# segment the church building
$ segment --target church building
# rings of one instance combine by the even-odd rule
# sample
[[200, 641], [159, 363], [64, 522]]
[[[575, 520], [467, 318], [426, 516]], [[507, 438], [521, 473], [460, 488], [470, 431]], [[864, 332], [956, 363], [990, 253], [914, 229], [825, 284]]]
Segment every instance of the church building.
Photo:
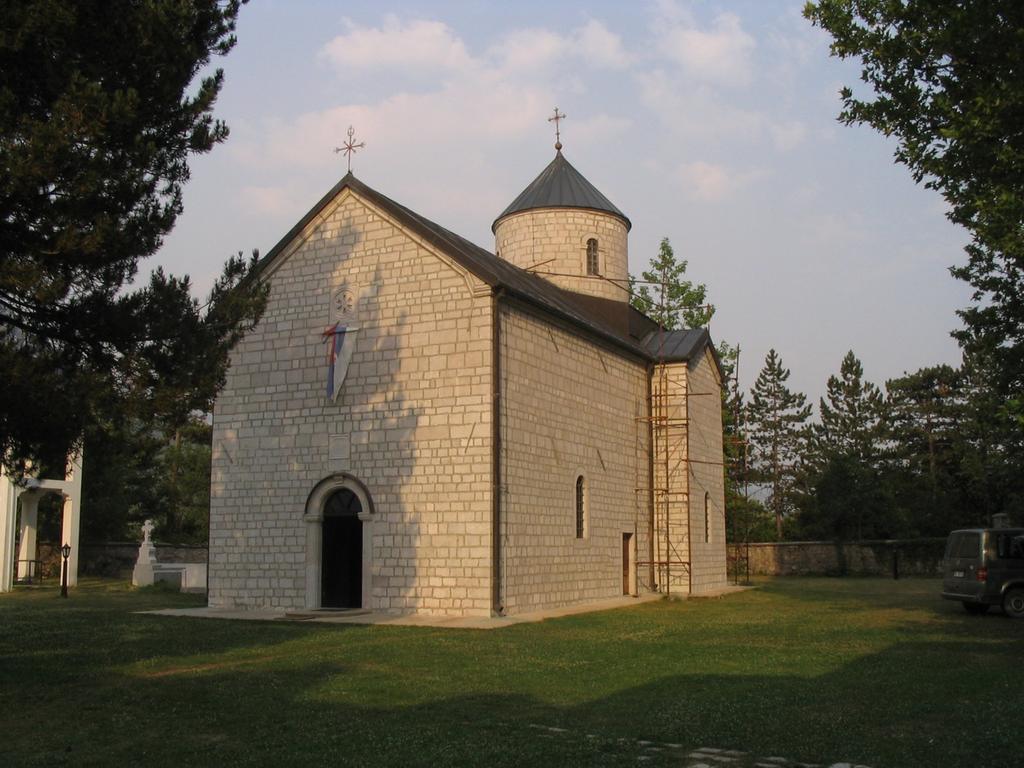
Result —
[[630, 220], [566, 160], [558, 143], [553, 161], [496, 217], [494, 253], [479, 247], [390, 199], [348, 173], [262, 259], [258, 274], [271, 288], [265, 315], [232, 353], [230, 369], [214, 413], [208, 601], [211, 607], [296, 610], [343, 609], [447, 615], [508, 615], [654, 591], [683, 596], [718, 589], [726, 583], [726, 570], [720, 362], [706, 329], [666, 330], [629, 305], [627, 246]]

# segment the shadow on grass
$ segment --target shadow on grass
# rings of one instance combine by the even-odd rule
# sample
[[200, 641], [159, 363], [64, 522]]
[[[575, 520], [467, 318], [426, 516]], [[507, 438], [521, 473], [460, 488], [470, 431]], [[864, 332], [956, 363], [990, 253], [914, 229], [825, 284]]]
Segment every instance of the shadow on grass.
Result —
[[[32, 610], [11, 611], [0, 601], [5, 714], [0, 715], [0, 762], [6, 765], [558, 765], [638, 765], [679, 765], [681, 752], [667, 746], [653, 752], [637, 740], [725, 748], [823, 763], [847, 759], [876, 767], [1019, 765], [1019, 732], [991, 714], [1019, 711], [1024, 704], [1018, 678], [1024, 642], [1021, 623], [992, 620], [1005, 634], [980, 640], [961, 637], [978, 622], [955, 612], [934, 611], [927, 602], [900, 608], [894, 626], [831, 627], [833, 600], [857, 618], [860, 598], [825, 596], [823, 604], [785, 625], [726, 627], [724, 620], [748, 615], [757, 620], [808, 601], [785, 593], [747, 594], [742, 600], [691, 605], [651, 604], [635, 610], [590, 615], [493, 632], [180, 619], [125, 613], [122, 606], [79, 608], [81, 616], [44, 606], [34, 621], [43, 644], [10, 652], [7, 618], [30, 622]], [[54, 725], [56, 711], [68, 716]]]
[[[192, 765], [222, 763], [228, 765], [635, 765], [642, 754], [650, 765], [677, 764], [684, 751], [705, 745], [816, 762], [846, 759], [874, 766], [962, 766], [981, 764], [992, 767], [1017, 765], [1015, 729], [994, 727], [990, 715], [1001, 697], [964, 686], [961, 673], [935, 668], [952, 650], [923, 644], [908, 644], [868, 657], [824, 677], [677, 675], [575, 706], [557, 707], [535, 696], [514, 693], [463, 695], [390, 706], [360, 706], [359, 686], [343, 664], [327, 663], [290, 669], [263, 670], [247, 677], [238, 669], [209, 670], [198, 678], [174, 675], [125, 681], [104, 692], [104, 704], [81, 702], [84, 726], [35, 744], [33, 759], [12, 763], [51, 765], [63, 754], [94, 755], [96, 764]], [[913, 694], [892, 689], [910, 670], [919, 681]], [[637, 740], [685, 745], [685, 750], [647, 751]], [[954, 648], [970, 664], [971, 647]]]
[[760, 590], [777, 597], [814, 605], [817, 609], [836, 614], [845, 614], [855, 611], [874, 613], [882, 611], [905, 611], [906, 618], [940, 624], [942, 631], [969, 637], [1019, 637], [1024, 630], [1023, 623], [1011, 620], [1003, 614], [1001, 608], [993, 606], [988, 613], [980, 616], [966, 614], [960, 602], [942, 599], [940, 579], [911, 578], [898, 580], [870, 577], [778, 577], [765, 580], [758, 584]]

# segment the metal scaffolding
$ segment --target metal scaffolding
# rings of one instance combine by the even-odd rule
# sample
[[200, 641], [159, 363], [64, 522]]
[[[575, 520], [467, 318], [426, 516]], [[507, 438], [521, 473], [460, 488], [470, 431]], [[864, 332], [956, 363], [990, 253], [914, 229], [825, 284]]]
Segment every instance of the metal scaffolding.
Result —
[[690, 549], [688, 444], [689, 430], [686, 393], [687, 382], [673, 375], [669, 364], [660, 359], [653, 369], [649, 413], [645, 418], [649, 425], [652, 470], [651, 474], [652, 484], [649, 495], [651, 507], [649, 524], [649, 550], [647, 559], [638, 561], [638, 568], [647, 568], [652, 588], [670, 595], [674, 592], [690, 593], [691, 559]]

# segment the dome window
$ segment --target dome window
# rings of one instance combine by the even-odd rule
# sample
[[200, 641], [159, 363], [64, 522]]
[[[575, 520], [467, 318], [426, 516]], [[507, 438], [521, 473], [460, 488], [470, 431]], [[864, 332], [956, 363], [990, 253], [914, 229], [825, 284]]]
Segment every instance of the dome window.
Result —
[[593, 238], [587, 239], [586, 252], [586, 275], [600, 275], [598, 249], [598, 241]]

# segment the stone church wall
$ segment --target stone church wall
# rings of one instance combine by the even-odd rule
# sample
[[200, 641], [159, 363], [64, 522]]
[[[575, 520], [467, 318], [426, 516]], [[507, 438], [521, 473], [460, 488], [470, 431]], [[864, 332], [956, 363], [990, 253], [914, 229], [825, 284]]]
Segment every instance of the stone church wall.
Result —
[[[631, 558], [635, 570], [636, 552], [646, 552], [647, 498], [634, 490], [647, 484], [647, 425], [637, 419], [646, 409], [646, 368], [642, 362], [628, 360], [604, 347], [544, 321], [523, 310], [503, 303], [500, 317], [502, 473], [502, 537], [504, 572], [504, 605], [509, 614], [616, 596], [623, 593], [622, 534], [633, 533]], [[586, 522], [584, 538], [576, 538], [575, 497], [576, 477], [585, 476]]]
[[[510, 216], [499, 223], [495, 233], [496, 250], [500, 257], [524, 269], [536, 266], [538, 273], [555, 284], [568, 290], [623, 302], [628, 301], [628, 293], [624, 290], [628, 276], [627, 229], [618, 217], [582, 209], [541, 209], [527, 211]], [[598, 241], [600, 274], [616, 282], [586, 277], [586, 242], [592, 238]]]
[[726, 563], [726, 544], [722, 431], [721, 389], [716, 366], [708, 351], [689, 368], [688, 426], [689, 430], [690, 484], [689, 500], [692, 537], [692, 590], [694, 594], [724, 586], [727, 582]]
[[[491, 299], [487, 290], [416, 241], [369, 204], [347, 191], [312, 223], [267, 271], [272, 293], [262, 322], [234, 350], [226, 385], [215, 408], [210, 543], [210, 605], [302, 609], [305, 605], [307, 533], [303, 517], [307, 497], [318, 482], [337, 471], [352, 474], [368, 488], [374, 505], [369, 558], [370, 609], [445, 614], [489, 614], [491, 578]], [[333, 322], [332, 305], [340, 286], [347, 286], [355, 297], [358, 331], [354, 356], [339, 397], [332, 403], [325, 394], [327, 367], [323, 330]]]

